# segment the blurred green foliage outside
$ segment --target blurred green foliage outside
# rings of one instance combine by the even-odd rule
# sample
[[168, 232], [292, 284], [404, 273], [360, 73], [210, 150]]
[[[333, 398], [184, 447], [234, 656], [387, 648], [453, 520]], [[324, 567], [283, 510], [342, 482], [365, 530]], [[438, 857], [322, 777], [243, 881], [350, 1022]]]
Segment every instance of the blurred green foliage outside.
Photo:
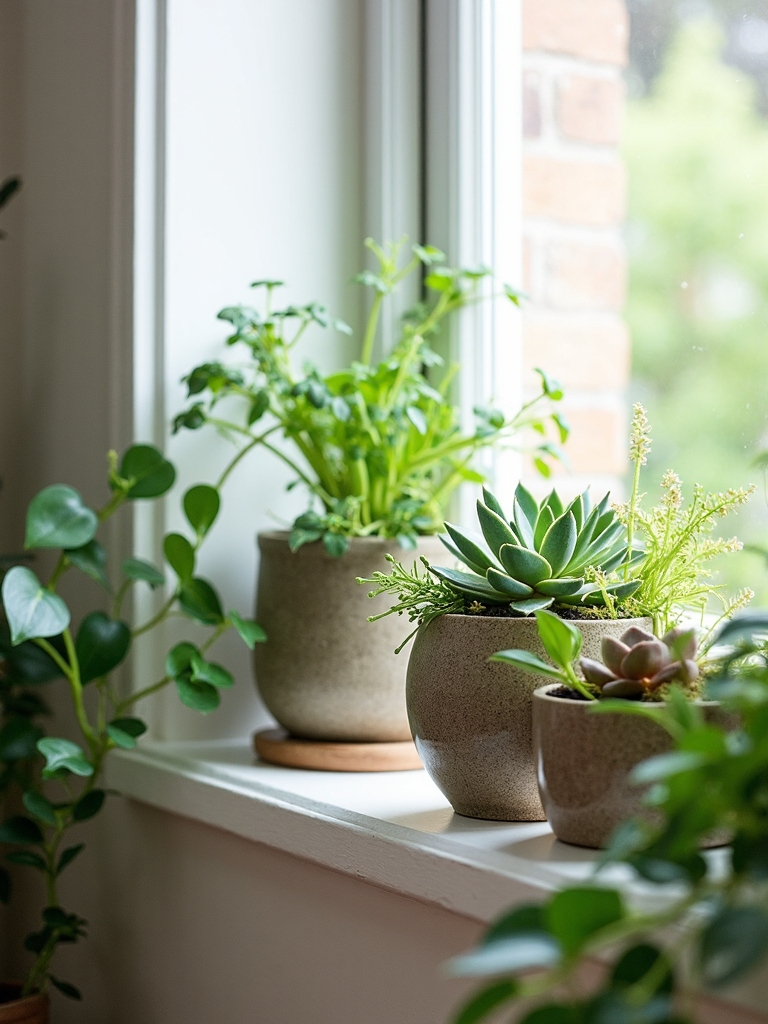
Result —
[[[627, 314], [633, 337], [633, 398], [646, 404], [653, 427], [654, 446], [644, 478], [649, 497], [655, 498], [661, 473], [673, 467], [683, 479], [688, 494], [694, 481], [716, 491], [755, 482], [759, 490], [741, 516], [723, 523], [723, 533], [768, 546], [768, 505], [762, 471], [752, 464], [760, 451], [768, 446], [768, 120], [759, 112], [757, 83], [751, 76], [723, 62], [724, 33], [713, 19], [683, 21], [669, 42], [659, 72], [642, 98], [629, 100], [624, 149], [629, 181], [628, 249], [631, 267]], [[760, 604], [768, 604], [768, 561], [747, 551], [724, 560], [719, 567], [728, 587], [752, 586]]]

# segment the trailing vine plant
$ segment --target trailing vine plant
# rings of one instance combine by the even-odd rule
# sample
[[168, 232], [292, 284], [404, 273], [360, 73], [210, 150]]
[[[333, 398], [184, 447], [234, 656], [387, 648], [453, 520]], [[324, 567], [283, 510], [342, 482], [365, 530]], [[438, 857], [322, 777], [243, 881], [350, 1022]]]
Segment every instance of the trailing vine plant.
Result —
[[[135, 444], [123, 454], [109, 453], [109, 500], [97, 511], [86, 506], [77, 490], [62, 484], [46, 487], [34, 497], [27, 509], [25, 551], [58, 551], [54, 569], [44, 583], [27, 564], [14, 564], [4, 575], [1, 591], [9, 637], [4, 649], [6, 664], [2, 687], [6, 703], [21, 700], [26, 717], [9, 718], [0, 732], [0, 758], [8, 762], [9, 750], [26, 756], [25, 769], [13, 778], [21, 786], [25, 813], [11, 816], [0, 825], [0, 841], [13, 847], [6, 860], [41, 873], [46, 886], [41, 928], [26, 937], [25, 948], [35, 956], [22, 992], [45, 991], [48, 981], [69, 997], [81, 998], [77, 987], [51, 973], [52, 962], [59, 944], [75, 942], [86, 934], [86, 920], [63, 908], [59, 890], [61, 874], [83, 850], [83, 842], [67, 845], [69, 830], [99, 814], [107, 795], [100, 784], [105, 757], [113, 748], [132, 749], [147, 727], [134, 710], [144, 699], [173, 685], [183, 704], [204, 714], [219, 706], [220, 692], [235, 683], [227, 668], [209, 659], [208, 651], [227, 630], [234, 628], [249, 648], [266, 639], [261, 627], [232, 610], [225, 612], [215, 587], [195, 570], [200, 549], [220, 510], [220, 485], [197, 484], [185, 492], [182, 505], [190, 533], [169, 532], [163, 540], [164, 555], [175, 577], [159, 610], [146, 621], [130, 625], [125, 616], [125, 601], [136, 584], [159, 590], [166, 585], [165, 571], [135, 556], [123, 560], [116, 574], [108, 565], [107, 552], [97, 538], [99, 529], [118, 512], [136, 500], [157, 500], [171, 489], [176, 475], [173, 465], [153, 446]], [[163, 676], [132, 693], [121, 695], [114, 676], [138, 638], [163, 624], [172, 615], [209, 630], [204, 642], [180, 641], [167, 654]], [[68, 687], [79, 731], [78, 742], [62, 736], [45, 736], [29, 716], [45, 709], [27, 690], [31, 684], [62, 677]], [[93, 610], [73, 629], [69, 608], [57, 591], [62, 578], [74, 568], [100, 586], [109, 612]], [[19, 680], [28, 687], [26, 692], [12, 688]], [[37, 753], [33, 772], [29, 755]]]
[[[213, 427], [240, 446], [240, 457], [261, 446], [285, 464], [310, 493], [313, 506], [295, 521], [290, 539], [292, 549], [321, 539], [332, 556], [344, 555], [351, 537], [378, 536], [396, 538], [401, 547], [413, 549], [418, 536], [439, 531], [448, 499], [461, 481], [481, 481], [471, 462], [479, 450], [501, 443], [519, 445], [519, 434], [529, 428], [543, 436], [550, 421], [563, 442], [569, 429], [554, 407], [563, 396], [559, 386], [540, 370], [541, 391], [511, 418], [491, 407], [475, 407], [475, 431], [463, 433], [449, 390], [458, 366], [450, 366], [434, 379], [444, 361], [429, 344], [446, 320], [463, 307], [485, 300], [480, 285], [490, 271], [447, 268], [444, 254], [434, 247], [414, 245], [404, 257], [404, 242], [382, 246], [369, 239], [365, 243], [378, 262], [377, 271], [364, 271], [354, 279], [374, 295], [357, 359], [346, 368], [325, 375], [308, 362], [299, 373], [292, 365], [297, 346], [312, 327], [352, 334], [351, 328], [318, 303], [274, 308], [274, 295], [283, 282], [263, 279], [252, 284], [264, 297], [260, 307], [240, 306], [224, 308], [217, 316], [233, 326], [227, 345], [244, 351], [246, 359], [232, 366], [214, 361], [197, 366], [184, 378], [191, 404], [176, 417], [174, 430]], [[382, 305], [409, 275], [423, 273], [427, 299], [406, 313], [392, 351], [376, 364], [372, 359]], [[534, 449], [535, 463], [544, 474], [549, 472], [548, 461], [558, 450], [542, 438]], [[508, 286], [502, 290], [510, 302], [518, 305], [521, 297]]]

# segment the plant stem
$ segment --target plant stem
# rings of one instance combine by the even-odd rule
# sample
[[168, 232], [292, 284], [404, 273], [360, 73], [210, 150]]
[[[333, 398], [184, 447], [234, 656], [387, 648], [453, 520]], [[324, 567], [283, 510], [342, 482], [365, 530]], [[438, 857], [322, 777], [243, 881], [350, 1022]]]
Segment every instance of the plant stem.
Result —
[[367, 324], [362, 347], [360, 362], [364, 365], [368, 366], [371, 364], [376, 331], [384, 294], [377, 291], [373, 301]]
[[627, 526], [627, 560], [624, 567], [624, 579], [628, 582], [630, 575], [632, 554], [637, 504], [642, 463], [642, 459], [638, 458], [635, 463]]

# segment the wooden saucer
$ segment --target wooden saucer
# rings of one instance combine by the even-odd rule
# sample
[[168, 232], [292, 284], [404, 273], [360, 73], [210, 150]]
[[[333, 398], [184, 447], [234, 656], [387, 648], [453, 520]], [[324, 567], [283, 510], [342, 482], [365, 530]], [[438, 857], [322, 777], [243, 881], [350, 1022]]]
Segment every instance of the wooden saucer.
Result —
[[262, 761], [283, 766], [327, 771], [364, 772], [402, 771], [421, 769], [422, 765], [413, 741], [391, 742], [330, 742], [301, 739], [290, 736], [284, 729], [275, 728], [254, 733], [253, 742], [256, 753]]

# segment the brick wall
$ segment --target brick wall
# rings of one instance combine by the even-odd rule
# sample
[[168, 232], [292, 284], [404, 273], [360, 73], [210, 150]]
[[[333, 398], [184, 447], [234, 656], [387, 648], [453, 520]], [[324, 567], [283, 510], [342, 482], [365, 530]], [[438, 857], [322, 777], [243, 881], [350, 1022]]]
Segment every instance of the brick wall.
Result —
[[563, 410], [573, 429], [566, 449], [575, 478], [557, 482], [567, 492], [592, 482], [595, 493], [616, 485], [626, 466], [626, 416], [623, 396], [629, 373], [630, 347], [628, 331], [622, 317], [626, 288], [626, 263], [621, 233], [625, 207], [625, 171], [618, 153], [624, 102], [623, 75], [627, 52], [628, 19], [623, 0], [523, 0], [523, 89], [524, 111], [523, 184], [525, 251], [525, 289], [531, 298], [524, 313], [524, 348], [527, 367], [541, 366], [563, 383], [567, 395]]

